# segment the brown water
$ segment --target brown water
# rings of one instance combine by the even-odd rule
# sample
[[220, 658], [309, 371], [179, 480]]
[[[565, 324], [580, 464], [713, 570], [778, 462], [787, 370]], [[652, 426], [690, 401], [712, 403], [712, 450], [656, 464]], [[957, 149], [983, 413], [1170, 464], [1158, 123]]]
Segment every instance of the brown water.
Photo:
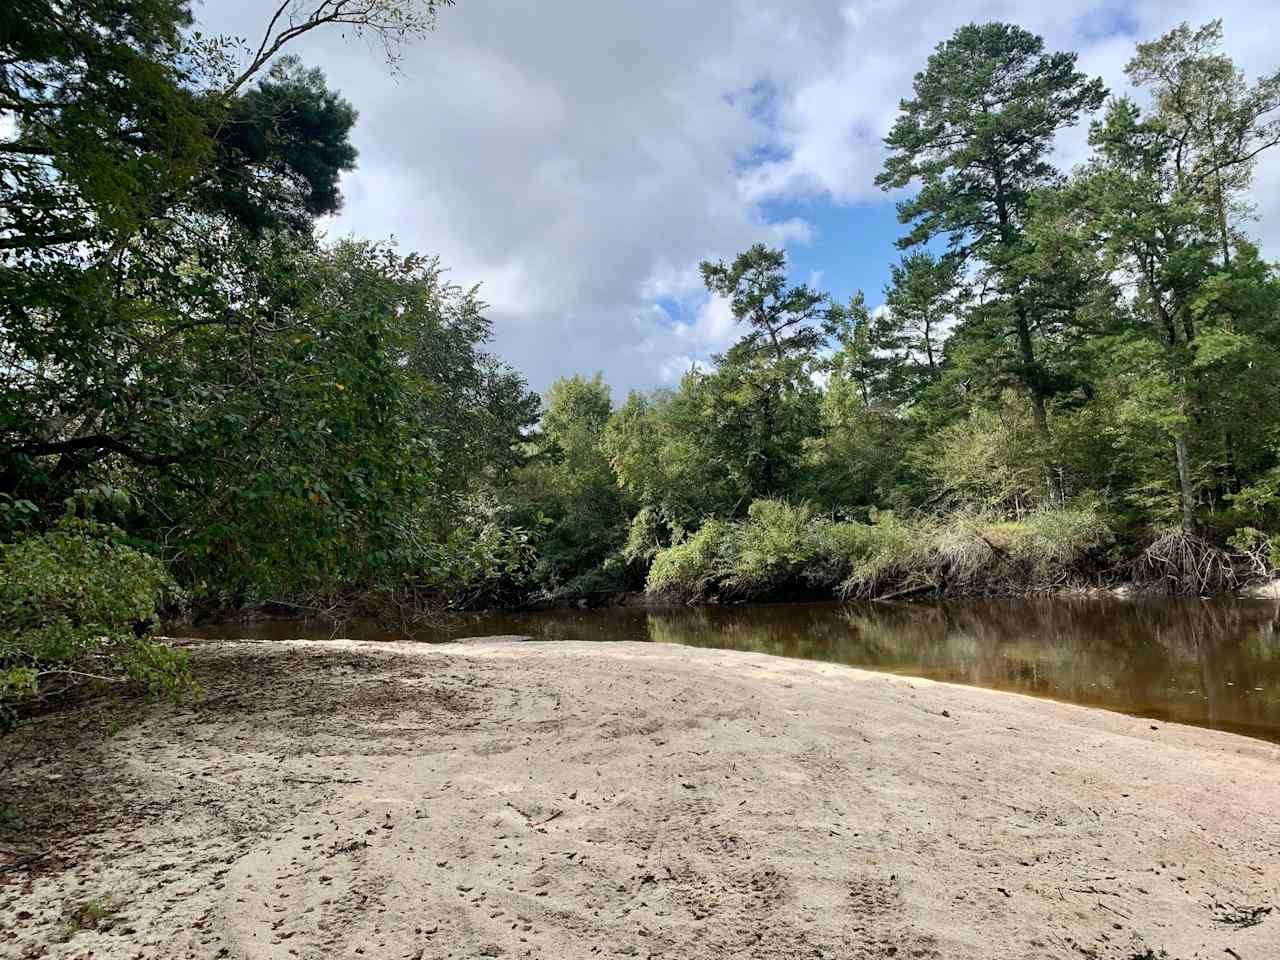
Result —
[[[539, 640], [650, 641], [739, 650], [824, 661], [1029, 694], [1167, 720], [1219, 728], [1280, 742], [1280, 601], [1058, 598], [1051, 599], [922, 603], [814, 603], [692, 608], [622, 608], [466, 615], [414, 635], [415, 639], [432, 641], [519, 633]], [[329, 638], [335, 635], [330, 625], [278, 621], [183, 630], [204, 637]], [[346, 623], [336, 635], [365, 640], [404, 639], [372, 623]]]

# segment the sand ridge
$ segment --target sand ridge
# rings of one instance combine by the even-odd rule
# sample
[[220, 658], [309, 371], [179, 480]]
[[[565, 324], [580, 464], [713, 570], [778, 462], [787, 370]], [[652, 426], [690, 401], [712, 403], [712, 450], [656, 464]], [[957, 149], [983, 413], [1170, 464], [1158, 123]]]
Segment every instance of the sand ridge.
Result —
[[1280, 747], [1244, 738], [1006, 694], [762, 655], [640, 643], [517, 643], [508, 639], [452, 645], [335, 642], [192, 643], [191, 657], [208, 696], [197, 708], [136, 707], [113, 739], [83, 737], [60, 750], [34, 751], [11, 772], [17, 793], [34, 798], [32, 829], [52, 852], [31, 868], [0, 874], [0, 957], [472, 958], [708, 957], [1151, 958], [1280, 958]]

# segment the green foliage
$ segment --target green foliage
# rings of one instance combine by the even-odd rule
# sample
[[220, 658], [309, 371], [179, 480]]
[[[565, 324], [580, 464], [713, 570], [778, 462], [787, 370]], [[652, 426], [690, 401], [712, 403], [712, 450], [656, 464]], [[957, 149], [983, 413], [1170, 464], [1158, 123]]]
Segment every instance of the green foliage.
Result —
[[[444, 283], [438, 262], [375, 245], [346, 241], [326, 250], [281, 251], [280, 271], [294, 286], [287, 306], [239, 327], [211, 328], [169, 355], [171, 383], [193, 383], [182, 459], [158, 475], [143, 473], [145, 497], [181, 521], [166, 534], [173, 562], [182, 579], [237, 602], [268, 596], [333, 592], [395, 572], [410, 517], [416, 536], [442, 542], [465, 517], [454, 515], [460, 496], [506, 464], [537, 399], [526, 401], [523, 381], [493, 364], [481, 348], [490, 331], [474, 293]], [[225, 385], [215, 392], [200, 388], [200, 376]]]
[[[557, 380], [548, 391], [541, 429], [527, 444], [530, 451], [529, 463], [514, 475], [511, 496], [517, 515], [526, 525], [539, 527], [538, 562], [533, 571], [533, 582], [546, 593], [570, 592], [569, 583], [599, 567], [621, 547], [627, 535], [629, 512], [626, 491], [617, 484], [605, 450], [604, 435], [613, 408], [609, 389], [598, 374], [590, 380], [579, 376]], [[590, 580], [579, 580], [574, 590], [616, 589], [618, 572], [603, 576], [597, 570]]]
[[[197, 191], [198, 201], [208, 209], [225, 213], [254, 232], [269, 229], [305, 230], [315, 217], [336, 212], [341, 206], [339, 176], [355, 167], [356, 151], [348, 139], [357, 117], [353, 107], [325, 85], [324, 75], [317, 69], [304, 69], [296, 57], [283, 57], [273, 64], [259, 83], [231, 102], [228, 119], [213, 132], [215, 159], [209, 176]], [[272, 169], [278, 176], [270, 178], [253, 175], [261, 169]]]
[[838, 522], [815, 514], [811, 507], [774, 500], [753, 501], [744, 520], [732, 522], [710, 520], [688, 538], [656, 553], [646, 586], [647, 592], [685, 600], [702, 600], [711, 597], [746, 599], [817, 590], [853, 592], [879, 584], [886, 575], [910, 563], [922, 548], [921, 527], [900, 521], [890, 513], [877, 514], [874, 523]]
[[1269, 528], [1280, 528], [1280, 466], [1273, 466], [1252, 483], [1243, 487], [1230, 497], [1232, 505], [1244, 516], [1251, 518], [1257, 525]]
[[752, 504], [745, 519], [735, 522], [712, 520], [687, 539], [657, 553], [645, 588], [650, 593], [680, 600], [749, 599], [821, 591], [844, 597], [892, 596], [926, 591], [984, 595], [1022, 592], [1067, 583], [1088, 582], [1097, 575], [1102, 553], [1114, 538], [1111, 526], [1096, 504], [1086, 503], [1034, 513], [1017, 522], [973, 514], [958, 514], [945, 519], [900, 517], [890, 512], [875, 512], [870, 522], [836, 521], [816, 514], [808, 506], [763, 499]]
[[632, 519], [627, 532], [627, 537], [620, 551], [620, 557], [624, 562], [641, 566], [647, 568], [657, 553], [670, 543], [670, 533], [656, 508], [647, 505], [640, 508]]
[[[340, 177], [354, 166], [355, 107], [284, 49], [310, 30], [334, 24], [390, 45], [427, 30], [441, 1], [399, 0], [356, 5], [286, 3], [257, 54], [194, 31], [188, 4], [177, 0], [82, 0], [71, 17], [52, 0], [19, 0], [0, 13], [0, 103], [15, 121], [0, 136], [0, 542], [47, 555], [21, 589], [72, 589], [53, 574], [88, 562], [56, 520], [66, 501], [129, 532], [74, 528], [134, 564], [159, 555], [201, 604], [224, 607], [289, 597], [420, 617], [424, 610], [637, 587], [678, 599], [738, 599], [818, 592], [864, 596], [1001, 592], [1096, 580], [1104, 565], [1139, 554], [1152, 564], [1221, 563], [1228, 536], [1240, 564], [1270, 570], [1280, 510], [1280, 275], [1246, 238], [1247, 194], [1258, 155], [1280, 140], [1280, 72], [1249, 83], [1221, 50], [1222, 24], [1182, 25], [1139, 48], [1126, 70], [1152, 107], [1114, 99], [1090, 129], [1091, 158], [1069, 177], [1050, 163], [1055, 137], [1103, 106], [1104, 87], [1078, 71], [1076, 57], [1009, 23], [966, 24], [935, 48], [889, 132], [881, 187], [914, 191], [898, 207], [906, 232], [880, 308], [856, 292], [845, 305], [789, 277], [785, 251], [761, 245], [700, 266], [707, 293], [741, 325], [736, 343], [690, 369], [675, 389], [630, 395], [618, 410], [601, 376], [560, 378], [542, 400], [486, 348], [492, 331], [477, 291], [448, 284], [438, 261], [373, 242], [317, 240], [316, 218], [341, 208]], [[116, 675], [163, 687], [173, 672], [162, 648], [129, 641], [121, 626], [66, 612], [9, 636], [0, 694], [12, 701], [46, 694], [52, 663], [98, 657]]]
[[848, 565], [849, 573], [839, 585], [839, 593], [844, 596], [870, 596], [885, 592], [883, 586], [908, 575], [928, 551], [927, 524], [910, 522], [890, 512], [875, 514], [869, 524], [849, 523], [837, 525], [829, 534], [828, 541], [832, 556], [837, 557]]
[[1115, 534], [1111, 523], [1096, 503], [1086, 502], [1053, 510], [1044, 510], [1033, 514], [1023, 521], [1030, 534], [1016, 553], [1033, 562], [1066, 566], [1078, 562], [1090, 552], [1105, 548], [1113, 541]]
[[692, 601], [708, 599], [723, 577], [727, 569], [725, 554], [735, 530], [729, 523], [713, 518], [707, 520], [697, 531], [683, 540], [657, 553], [650, 569], [646, 583], [646, 592], [675, 599]]
[[401, 520], [387, 549], [369, 557], [364, 579], [343, 584], [347, 591], [355, 591], [350, 612], [367, 614], [393, 622], [415, 624], [444, 608], [470, 608], [483, 605], [503, 605], [521, 597], [537, 561], [536, 532], [520, 526], [491, 494], [464, 497], [449, 514], [449, 523], [444, 526], [426, 510]]
[[[940, 258], [917, 248], [894, 267], [883, 308], [872, 311], [861, 294], [836, 307], [806, 288], [787, 288], [782, 253], [757, 246], [727, 264], [703, 264], [709, 291], [726, 298], [751, 331], [704, 372], [691, 373], [675, 394], [632, 398], [605, 432], [617, 480], [679, 532], [716, 517], [715, 550], [691, 537], [653, 555], [658, 587], [681, 596], [756, 596], [839, 582], [844, 593], [994, 592], [1089, 580], [1120, 557], [1140, 554], [1160, 530], [1177, 523], [1194, 555], [1208, 555], [1197, 528], [1220, 540], [1239, 528], [1270, 531], [1280, 525], [1280, 281], [1241, 232], [1239, 192], [1249, 183], [1256, 155], [1276, 142], [1280, 72], [1249, 85], [1218, 48], [1222, 26], [1182, 27], [1138, 49], [1128, 73], [1154, 95], [1150, 117], [1125, 99], [1114, 100], [1091, 131], [1093, 160], [1069, 179], [1049, 163], [1054, 136], [1103, 105], [1104, 88], [1077, 71], [1075, 54], [1046, 52], [1040, 38], [1007, 23], [963, 26], [930, 57], [889, 136], [890, 155], [877, 182], [887, 189], [919, 187], [899, 208], [908, 249], [946, 236], [950, 250]], [[794, 496], [860, 523], [806, 519], [775, 499]], [[1255, 536], [1243, 554], [1264, 567]], [[786, 331], [808, 329], [789, 351]]]
[[730, 460], [728, 454], [740, 448], [733, 437], [715, 434], [706, 427], [710, 390], [702, 373], [690, 372], [683, 378], [677, 391], [660, 391], [648, 396], [633, 393], [608, 422], [601, 443], [619, 485], [637, 502], [656, 511], [672, 529], [694, 528], [704, 516], [731, 514], [740, 501], [741, 476], [737, 458]]
[[879, 393], [905, 403], [917, 402], [941, 377], [947, 328], [959, 319], [968, 291], [962, 282], [957, 261], [951, 258], [936, 259], [926, 251], [915, 250], [891, 268], [891, 283], [885, 288], [885, 310], [871, 325], [873, 346], [886, 362], [885, 382]]
[[794, 505], [778, 500], [757, 500], [750, 505], [746, 520], [738, 526], [726, 584], [735, 593], [746, 595], [763, 595], [780, 586], [802, 579], [807, 567], [817, 558], [821, 544], [820, 530], [826, 525], [816, 519], [811, 508], [805, 505]]
[[1280, 568], [1280, 536], [1269, 534], [1252, 527], [1242, 527], [1235, 531], [1227, 541], [1227, 545], [1248, 563], [1248, 574], [1255, 577], [1273, 577]]
[[974, 407], [967, 418], [943, 428], [922, 443], [916, 453], [922, 470], [929, 478], [941, 499], [953, 507], [965, 507], [982, 511], [1020, 515], [1047, 499], [1051, 469], [1049, 451], [1026, 406], [1007, 402], [999, 407]]
[[38, 700], [56, 697], [84, 686], [134, 682], [150, 693], [178, 697], [193, 687], [185, 655], [146, 638], [159, 611], [181, 600], [181, 592], [160, 562], [128, 545], [120, 529], [67, 515], [45, 534], [0, 546], [0, 728], [14, 724], [21, 710]]
[[887, 190], [920, 182], [920, 192], [899, 204], [899, 219], [912, 227], [898, 245], [909, 248], [946, 234], [952, 251], [977, 264], [991, 292], [964, 318], [965, 334], [983, 345], [965, 355], [974, 376], [999, 388], [1015, 382], [1030, 395], [1039, 427], [1045, 430], [1045, 402], [1053, 395], [1055, 374], [1046, 363], [1044, 341], [1054, 333], [1053, 300], [1028, 282], [1020, 266], [1034, 193], [1054, 183], [1058, 175], [1047, 158], [1057, 132], [1102, 105], [1106, 88], [1077, 71], [1075, 53], [1045, 53], [1043, 39], [1013, 25], [995, 22], [965, 25], [938, 47], [915, 79], [913, 97], [902, 102], [900, 114], [886, 140], [891, 152], [876, 182]]
[[440, 1], [424, 0], [310, 6], [290, 0], [269, 23], [261, 50], [244, 65], [236, 41], [193, 32], [188, 3], [173, 0], [87, 0], [71, 10], [48, 0], [23, 0], [0, 15], [0, 99], [17, 124], [0, 135], [0, 362], [6, 388], [0, 392], [0, 528], [8, 535], [42, 526], [72, 491], [105, 483], [136, 494], [129, 532], [161, 553], [205, 602], [247, 603], [264, 596], [334, 591], [393, 572], [406, 516], [428, 525], [432, 542], [448, 542], [451, 511], [464, 491], [510, 472], [520, 461], [514, 449], [537, 409], [521, 378], [482, 351], [490, 329], [477, 294], [445, 284], [436, 261], [353, 240], [325, 247], [315, 239], [315, 219], [340, 209], [339, 177], [354, 165], [354, 107], [282, 49], [305, 32], [333, 25], [395, 45], [429, 27]]
[[818, 365], [817, 352], [825, 339], [819, 323], [830, 328], [831, 312], [828, 296], [805, 285], [787, 286], [785, 252], [757, 244], [735, 258], [732, 263], [703, 261], [700, 269], [709, 294], [728, 299], [735, 320], [751, 327], [723, 356], [716, 357], [715, 370], [697, 379], [703, 421], [712, 429], [704, 441], [715, 445], [742, 501], [779, 494], [794, 483], [794, 467], [816, 421], [817, 393], [810, 376]]
[[892, 152], [876, 182], [888, 189], [921, 180], [922, 192], [899, 206], [903, 223], [919, 222], [903, 243], [914, 245], [942, 232], [983, 252], [1009, 244], [1008, 227], [1021, 221], [1032, 191], [1055, 174], [1046, 158], [1058, 129], [1075, 123], [1081, 114], [1099, 107], [1106, 93], [1100, 80], [1090, 80], [1075, 69], [1075, 53], [1045, 53], [1042, 39], [1012, 24], [994, 22], [961, 26], [950, 39], [938, 45], [914, 83], [914, 98], [902, 102], [902, 111], [886, 141]]

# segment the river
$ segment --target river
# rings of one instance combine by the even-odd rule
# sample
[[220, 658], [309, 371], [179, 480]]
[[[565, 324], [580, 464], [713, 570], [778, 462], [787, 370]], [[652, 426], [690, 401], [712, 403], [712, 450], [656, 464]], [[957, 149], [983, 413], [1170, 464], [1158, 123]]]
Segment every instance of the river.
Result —
[[[822, 661], [1027, 694], [1165, 720], [1217, 728], [1280, 742], [1280, 602], [1263, 600], [1069, 597], [1065, 598], [916, 603], [805, 603], [703, 607], [634, 607], [461, 615], [414, 634], [413, 639], [432, 641], [496, 635], [523, 635], [537, 640], [644, 641], [741, 650]], [[404, 639], [404, 635], [371, 622], [351, 621], [337, 630], [324, 623], [279, 621], [170, 630], [200, 637]]]

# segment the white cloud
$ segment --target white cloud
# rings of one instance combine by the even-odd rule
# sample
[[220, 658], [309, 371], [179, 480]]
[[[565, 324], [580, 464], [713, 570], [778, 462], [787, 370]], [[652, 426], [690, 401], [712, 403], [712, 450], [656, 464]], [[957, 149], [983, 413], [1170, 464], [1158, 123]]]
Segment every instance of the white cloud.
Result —
[[688, 343], [703, 353], [726, 349], [741, 334], [732, 312], [730, 300], [717, 295], [713, 295], [704, 299], [698, 308], [693, 324], [675, 323], [671, 329], [678, 340]]
[[[824, 242], [813, 217], [769, 223], [763, 204], [775, 200], [849, 204], [890, 202], [872, 183], [885, 155], [881, 141], [931, 48], [963, 22], [1008, 19], [1044, 34], [1051, 48], [1080, 50], [1082, 67], [1118, 87], [1134, 38], [1110, 36], [1125, 21], [1145, 40], [1179, 21], [1225, 17], [1228, 50], [1251, 74], [1279, 64], [1273, 15], [1262, 3], [1232, 0], [1209, 7], [1189, 0], [1079, 0], [1033, 5], [1005, 0], [964, 0], [947, 6], [923, 0], [672, 0], [497, 4], [464, 0], [441, 14], [439, 30], [406, 53], [401, 75], [390, 76], [374, 54], [333, 34], [310, 37], [298, 50], [358, 107], [359, 169], [343, 181], [347, 204], [329, 232], [398, 237], [404, 247], [439, 254], [458, 283], [480, 282], [497, 328], [497, 349], [543, 389], [556, 375], [602, 370], [618, 393], [667, 381], [733, 340], [732, 320], [700, 291], [699, 259], [729, 257], [757, 240], [791, 246]], [[197, 9], [206, 29], [254, 36], [264, 19], [259, 0], [220, 0]], [[1260, 169], [1257, 194], [1271, 252], [1280, 253], [1280, 161], [1275, 156]], [[1083, 129], [1062, 138], [1058, 157], [1068, 164], [1086, 156]], [[864, 249], [832, 255], [882, 258], [887, 268], [895, 251]], [[654, 306], [669, 301], [679, 305], [681, 320]]]

